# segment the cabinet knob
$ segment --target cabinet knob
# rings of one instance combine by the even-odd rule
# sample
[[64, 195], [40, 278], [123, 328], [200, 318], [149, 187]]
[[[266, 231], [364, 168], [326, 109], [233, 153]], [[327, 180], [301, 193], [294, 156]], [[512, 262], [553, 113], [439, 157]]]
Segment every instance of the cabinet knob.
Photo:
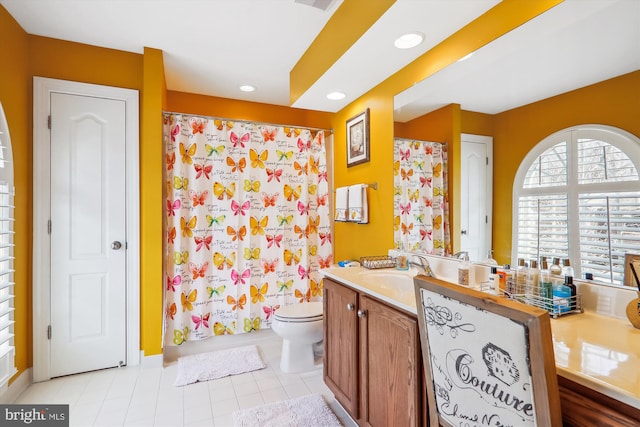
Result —
[[348, 311], [353, 311], [355, 309], [355, 305], [351, 303], [348, 303], [346, 307]]
[[357, 312], [357, 316], [360, 318], [364, 318], [366, 315], [366, 311], [361, 309], [360, 308]]

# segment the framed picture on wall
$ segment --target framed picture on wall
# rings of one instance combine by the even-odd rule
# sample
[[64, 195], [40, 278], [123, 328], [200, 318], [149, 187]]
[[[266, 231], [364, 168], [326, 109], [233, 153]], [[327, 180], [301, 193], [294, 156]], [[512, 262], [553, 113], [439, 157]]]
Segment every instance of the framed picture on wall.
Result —
[[351, 118], [346, 122], [347, 142], [347, 167], [370, 161], [369, 128], [369, 111], [368, 107], [365, 111]]

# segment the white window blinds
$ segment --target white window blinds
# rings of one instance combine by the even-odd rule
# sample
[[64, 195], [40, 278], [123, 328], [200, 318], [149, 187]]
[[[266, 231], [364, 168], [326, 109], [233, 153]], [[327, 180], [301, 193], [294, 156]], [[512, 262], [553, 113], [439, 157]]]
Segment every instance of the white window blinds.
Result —
[[527, 171], [515, 181], [514, 238], [515, 255], [519, 258], [538, 259], [543, 256], [565, 258], [569, 256], [578, 276], [591, 272], [596, 280], [618, 284], [623, 282], [625, 253], [640, 253], [640, 180], [636, 164], [640, 164], [638, 139], [624, 132], [605, 127], [599, 128], [584, 127], [563, 131], [543, 141], [532, 151], [540, 154], [524, 161], [520, 169]]
[[4, 386], [16, 372], [15, 363], [13, 302], [14, 296], [14, 209], [13, 203], [14, 193], [12, 155], [9, 131], [2, 106], [0, 103], [0, 386]]

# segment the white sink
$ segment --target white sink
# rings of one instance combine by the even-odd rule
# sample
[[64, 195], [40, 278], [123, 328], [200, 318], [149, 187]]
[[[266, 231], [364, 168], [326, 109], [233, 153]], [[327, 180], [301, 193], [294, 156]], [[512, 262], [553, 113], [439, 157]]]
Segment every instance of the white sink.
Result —
[[367, 279], [370, 284], [381, 289], [398, 292], [414, 292], [414, 287], [413, 278], [418, 272], [414, 270], [401, 271], [397, 270], [383, 269], [385, 270], [374, 270], [364, 271], [361, 273], [362, 277]]

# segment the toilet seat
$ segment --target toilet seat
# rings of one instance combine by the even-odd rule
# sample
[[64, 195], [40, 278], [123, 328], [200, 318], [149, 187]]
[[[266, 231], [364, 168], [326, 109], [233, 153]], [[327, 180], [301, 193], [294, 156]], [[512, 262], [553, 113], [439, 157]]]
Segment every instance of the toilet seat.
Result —
[[277, 310], [274, 314], [274, 319], [282, 322], [293, 323], [298, 323], [313, 322], [322, 320], [323, 316], [323, 307], [322, 302], [312, 302], [308, 303], [301, 303], [283, 307]]

